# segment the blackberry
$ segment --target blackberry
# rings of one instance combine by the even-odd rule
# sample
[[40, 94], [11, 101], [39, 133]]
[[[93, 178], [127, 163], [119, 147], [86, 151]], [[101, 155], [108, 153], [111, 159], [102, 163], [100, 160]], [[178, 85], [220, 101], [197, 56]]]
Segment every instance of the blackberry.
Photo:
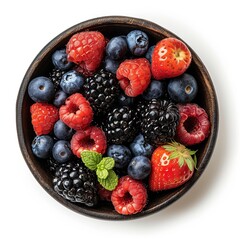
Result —
[[47, 168], [50, 172], [53, 176], [54, 175], [57, 169], [61, 164], [54, 159], [55, 158], [49, 157], [46, 162], [47, 166]]
[[175, 135], [176, 128], [179, 122], [180, 117], [178, 109], [176, 105], [172, 102], [168, 100], [159, 100], [153, 99], [146, 104], [144, 109], [141, 109], [141, 130], [144, 137], [147, 142], [155, 146], [165, 143], [172, 140]]
[[98, 203], [97, 192], [97, 187], [96, 175], [90, 170], [80, 163], [75, 161], [71, 161], [71, 162], [63, 164], [56, 170], [55, 175], [53, 179], [53, 183], [54, 189], [57, 193], [66, 199], [72, 202], [80, 203], [84, 204], [88, 206], [94, 206]]
[[107, 114], [106, 120], [103, 125], [103, 129], [105, 132], [107, 139], [108, 143], [115, 144], [121, 144], [125, 142], [131, 142], [134, 138], [135, 137], [137, 132], [136, 123], [136, 115], [135, 111], [128, 106], [124, 106], [119, 108], [115, 108]]
[[54, 68], [53, 68], [51, 72], [49, 73], [49, 77], [52, 81], [54, 83], [55, 91], [59, 89], [60, 82], [62, 77], [66, 72], [66, 71]]
[[119, 82], [118, 81], [115, 77], [115, 75], [102, 69], [99, 72], [90, 77], [86, 78], [84, 85], [84, 95], [89, 102], [95, 114], [98, 115], [104, 114], [112, 107], [114, 103], [118, 98], [118, 96], [120, 92]]

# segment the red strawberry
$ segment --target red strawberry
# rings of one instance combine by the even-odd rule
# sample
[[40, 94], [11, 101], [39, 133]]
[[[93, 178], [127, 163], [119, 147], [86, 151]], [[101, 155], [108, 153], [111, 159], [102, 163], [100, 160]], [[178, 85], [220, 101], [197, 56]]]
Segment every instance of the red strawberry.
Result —
[[85, 150], [89, 150], [98, 152], [99, 153], [104, 154], [106, 150], [107, 146], [107, 143], [105, 133], [101, 130], [103, 129], [93, 126], [90, 127], [84, 130], [80, 130], [76, 132], [73, 136], [71, 140], [71, 147], [72, 151], [77, 157], [81, 157], [81, 152]]
[[120, 178], [117, 186], [113, 191], [111, 196], [111, 200], [114, 207], [117, 212], [124, 215], [128, 215], [135, 214], [142, 211], [145, 206], [147, 202], [147, 192], [146, 188], [142, 182], [134, 179], [129, 176], [122, 176], [124, 177]]
[[[175, 188], [183, 184], [189, 180], [192, 176], [194, 172], [194, 168], [196, 167], [196, 154], [195, 156], [196, 151], [192, 151], [188, 149], [184, 146], [176, 142], [161, 146], [156, 149], [155, 150], [152, 155], [151, 164], [152, 169], [149, 178], [149, 187], [151, 191], [158, 191], [170, 189]], [[194, 155], [194, 157], [191, 156]]]
[[81, 32], [74, 35], [71, 38], [67, 44], [66, 48], [66, 52], [68, 55], [68, 61], [76, 63], [78, 65], [76, 69], [80, 72], [85, 75], [90, 75], [94, 73], [100, 65], [101, 62], [103, 57], [104, 51], [106, 45], [106, 41], [102, 33], [95, 31], [84, 31], [86, 32]]
[[83, 129], [89, 126], [93, 118], [93, 112], [91, 107], [88, 101], [84, 98], [82, 94], [78, 93], [75, 93], [68, 97], [65, 102], [65, 105], [62, 105], [59, 110], [60, 119], [68, 126], [73, 129], [78, 130]]
[[50, 133], [52, 130], [56, 121], [59, 119], [58, 110], [56, 107], [50, 104], [46, 103], [34, 103], [30, 108], [32, 123], [36, 135], [41, 135]]
[[178, 141], [186, 146], [194, 145], [199, 143], [203, 141], [209, 135], [210, 131], [210, 125], [211, 125], [209, 121], [208, 116], [205, 110], [197, 105], [198, 104], [189, 103], [187, 104], [183, 104], [185, 105], [179, 104], [177, 105], [179, 110], [180, 116], [180, 120], [176, 130], [176, 137], [177, 141]]
[[128, 59], [122, 62], [117, 70], [116, 75], [116, 76], [119, 81], [121, 87], [125, 92], [126, 95], [131, 97], [135, 97], [138, 95], [142, 94], [143, 92], [148, 86], [150, 82], [151, 76], [151, 72], [150, 65], [147, 59], [143, 58], [140, 58], [136, 59]]
[[189, 66], [192, 58], [191, 53], [187, 46], [181, 41], [175, 38], [165, 38], [157, 43], [152, 55], [152, 61], [151, 68], [153, 77], [157, 80], [160, 80], [166, 78], [170, 78], [178, 76], [184, 73]]

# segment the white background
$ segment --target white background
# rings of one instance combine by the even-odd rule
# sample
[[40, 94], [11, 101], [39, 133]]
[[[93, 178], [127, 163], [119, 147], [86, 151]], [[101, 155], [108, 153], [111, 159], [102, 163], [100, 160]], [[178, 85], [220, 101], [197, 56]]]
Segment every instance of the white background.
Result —
[[[0, 82], [1, 155], [0, 176], [0, 239], [66, 239], [82, 239], [88, 237], [99, 239], [147, 239], [152, 237], [158, 239], [219, 239], [226, 239], [231, 233], [234, 239], [240, 239], [239, 226], [240, 202], [239, 191], [240, 153], [239, 128], [240, 48], [240, 29], [238, 24], [240, 20], [238, 8], [235, 0], [221, 1], [211, 1], [207, 0], [195, 1], [176, 0], [166, 1], [129, 1], [122, 0], [108, 1], [103, 0], [51, 1], [28, 1], [24, 0], [14, 1], [9, 0], [0, 2], [0, 29], [1, 33], [0, 42], [0, 65], [1, 69]], [[75, 213], [56, 202], [53, 198], [44, 191], [31, 174], [21, 154], [17, 140], [15, 118], [15, 102], [20, 84], [27, 69], [33, 59], [43, 46], [62, 31], [82, 21], [106, 15], [122, 15], [148, 19], [170, 30], [186, 41], [196, 52], [204, 62], [213, 80], [218, 97], [220, 116], [220, 122], [218, 138], [214, 153], [208, 166], [201, 178], [186, 195], [166, 209], [147, 217], [131, 221], [119, 222], [112, 222], [94, 219]]]

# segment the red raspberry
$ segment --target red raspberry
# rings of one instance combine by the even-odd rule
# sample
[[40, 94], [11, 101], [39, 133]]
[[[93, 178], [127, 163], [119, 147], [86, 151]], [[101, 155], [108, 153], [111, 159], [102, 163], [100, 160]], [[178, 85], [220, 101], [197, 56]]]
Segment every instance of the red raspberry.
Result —
[[85, 75], [90, 75], [94, 73], [100, 65], [100, 64], [102, 60], [106, 43], [104, 36], [99, 32], [95, 31], [91, 31], [87, 32], [81, 32], [74, 35], [71, 38], [67, 44], [66, 48], [66, 52], [68, 55], [68, 61], [76, 63], [78, 65], [77, 70]]
[[147, 191], [145, 187], [141, 181], [135, 180], [128, 176], [123, 176], [125, 177], [120, 178], [117, 186], [113, 191], [111, 196], [111, 200], [114, 207], [117, 212], [124, 215], [128, 215], [135, 214], [142, 211], [145, 206], [147, 202]]
[[105, 133], [100, 128], [93, 126], [90, 127], [84, 130], [80, 130], [76, 132], [73, 136], [71, 140], [71, 147], [72, 151], [77, 157], [81, 157], [81, 152], [85, 150], [90, 150], [98, 152], [102, 154], [106, 153], [105, 152], [107, 147], [107, 143]]
[[128, 59], [122, 62], [117, 70], [116, 75], [116, 76], [119, 81], [121, 87], [125, 92], [126, 95], [132, 97], [142, 94], [149, 84], [151, 79], [151, 74], [150, 65], [147, 59], [143, 58], [140, 58], [136, 59]]
[[112, 191], [110, 191], [106, 189], [102, 186], [99, 184], [98, 183], [97, 188], [98, 194], [101, 200], [104, 201], [109, 201], [109, 202], [111, 201], [111, 197]]
[[68, 97], [65, 102], [65, 105], [62, 105], [59, 110], [60, 119], [68, 126], [73, 129], [78, 130], [83, 129], [89, 126], [93, 118], [93, 112], [91, 107], [88, 101], [84, 98], [82, 94], [78, 93], [75, 93]]
[[46, 103], [34, 103], [30, 108], [32, 123], [36, 135], [41, 135], [50, 133], [53, 129], [55, 122], [59, 119], [58, 110], [56, 107], [50, 104]]
[[176, 131], [176, 139], [181, 143], [186, 146], [197, 144], [201, 142], [209, 135], [210, 131], [210, 124], [207, 113], [204, 109], [200, 107], [196, 104], [189, 103], [184, 105], [179, 104], [177, 105], [179, 110], [180, 116], [180, 121]]

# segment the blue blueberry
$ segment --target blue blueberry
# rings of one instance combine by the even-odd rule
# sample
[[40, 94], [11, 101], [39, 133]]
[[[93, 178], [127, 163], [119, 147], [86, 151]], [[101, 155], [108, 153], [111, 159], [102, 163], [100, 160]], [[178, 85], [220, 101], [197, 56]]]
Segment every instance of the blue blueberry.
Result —
[[54, 99], [53, 100], [53, 104], [57, 107], [59, 107], [64, 104], [66, 99], [67, 99], [68, 96], [64, 91], [60, 90], [56, 92], [55, 95]]
[[54, 134], [58, 139], [63, 140], [70, 140], [74, 132], [74, 130], [73, 129], [68, 127], [65, 123], [60, 120], [58, 120], [54, 125]]
[[128, 175], [137, 180], [141, 180], [144, 179], [150, 174], [151, 170], [151, 163], [149, 159], [147, 157], [143, 156], [135, 156], [130, 162], [127, 169]]
[[130, 145], [130, 148], [134, 156], [140, 156], [138, 155], [149, 157], [151, 156], [154, 149], [153, 146], [145, 142], [144, 136], [141, 134], [139, 134], [133, 141]]
[[70, 69], [73, 65], [73, 63], [68, 61], [67, 59], [67, 55], [65, 49], [60, 49], [62, 50], [57, 50], [53, 53], [52, 58], [53, 65], [58, 69], [62, 70], [66, 70]]
[[134, 97], [130, 97], [126, 95], [123, 93], [121, 93], [118, 98], [118, 104], [121, 106], [132, 106], [135, 102], [136, 99]]
[[109, 57], [105, 57], [104, 64], [104, 66], [105, 70], [114, 74], [116, 74], [116, 72], [121, 62], [122, 61], [116, 60], [114, 60]]
[[147, 52], [149, 43], [148, 37], [146, 33], [140, 30], [134, 30], [130, 32], [129, 32], [127, 36], [127, 41], [128, 47], [131, 53], [136, 56], [142, 56]]
[[149, 48], [146, 54], [145, 53], [145, 57], [151, 64], [152, 62], [152, 57], [153, 51], [155, 47], [155, 45], [154, 45], [150, 47]]
[[196, 96], [198, 91], [198, 87], [196, 79], [191, 75], [186, 73], [184, 73], [184, 74], [180, 76], [169, 80], [168, 87], [168, 93], [171, 99], [176, 102], [183, 103], [191, 102]]
[[60, 163], [62, 163], [66, 162], [71, 159], [72, 155], [72, 152], [70, 147], [70, 143], [68, 141], [62, 140], [58, 140], [54, 145], [52, 149], [52, 155], [55, 160]]
[[78, 92], [80, 90], [84, 83], [84, 79], [78, 72], [74, 70], [69, 70], [71, 71], [66, 72], [62, 77], [60, 84], [61, 87], [64, 92], [70, 95], [71, 94]]
[[126, 40], [126, 37], [120, 36], [116, 36], [118, 37], [113, 37], [108, 43], [106, 47], [106, 55], [110, 57], [111, 59], [115, 60], [119, 60], [124, 58], [127, 52], [128, 48]]
[[31, 80], [28, 86], [28, 93], [31, 99], [36, 102], [47, 102], [51, 101], [54, 96], [55, 91], [53, 82], [48, 78], [43, 76], [39, 76], [41, 77], [37, 77]]
[[147, 89], [143, 92], [142, 96], [144, 99], [149, 101], [155, 98], [156, 99], [157, 99], [164, 96], [165, 95], [167, 90], [166, 87], [166, 83], [167, 82], [163, 81], [152, 80], [149, 85]]
[[110, 157], [114, 158], [115, 162], [115, 168], [117, 168], [121, 169], [127, 166], [129, 163], [132, 157], [131, 151], [126, 146], [122, 145], [110, 145], [107, 150], [107, 156]]
[[40, 158], [46, 159], [47, 158], [51, 156], [51, 153], [54, 143], [53, 139], [48, 135], [42, 135], [40, 136], [36, 136], [33, 140], [31, 145], [32, 149], [34, 155]]

